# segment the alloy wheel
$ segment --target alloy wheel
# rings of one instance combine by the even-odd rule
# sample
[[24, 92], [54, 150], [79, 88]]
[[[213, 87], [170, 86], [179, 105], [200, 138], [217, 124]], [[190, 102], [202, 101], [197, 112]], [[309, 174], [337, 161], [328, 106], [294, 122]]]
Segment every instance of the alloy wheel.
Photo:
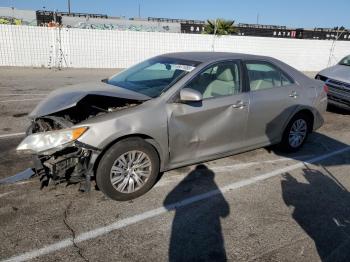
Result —
[[297, 148], [302, 145], [302, 144], [306, 137], [307, 133], [307, 122], [303, 119], [297, 119], [293, 124], [291, 128], [289, 133], [289, 137], [288, 142], [289, 140], [289, 145], [293, 148]]
[[152, 171], [152, 163], [149, 156], [145, 153], [141, 151], [134, 150], [123, 153], [115, 160], [110, 172], [110, 180], [114, 188], [118, 191], [122, 193], [126, 193], [130, 194], [138, 190], [143, 187], [143, 186], [150, 176]]

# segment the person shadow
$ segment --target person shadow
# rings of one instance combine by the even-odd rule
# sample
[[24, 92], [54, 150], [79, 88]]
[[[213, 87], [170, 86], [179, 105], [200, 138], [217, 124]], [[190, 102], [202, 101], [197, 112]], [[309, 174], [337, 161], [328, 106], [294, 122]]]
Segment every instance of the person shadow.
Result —
[[322, 261], [350, 261], [350, 194], [344, 186], [324, 167], [324, 172], [307, 168], [303, 169], [304, 175], [307, 183], [299, 182], [292, 176], [288, 173], [284, 174], [284, 179], [281, 183], [283, 199], [286, 205], [294, 208], [292, 216], [304, 231], [313, 239], [319, 256]]
[[[214, 180], [215, 175], [213, 171], [209, 169], [204, 165], [199, 165], [191, 172], [167, 195], [164, 201], [164, 206], [170, 211], [175, 211], [175, 215], [172, 224], [171, 234], [169, 248], [169, 261], [227, 261], [220, 219], [228, 216], [230, 212], [229, 205], [218, 188]], [[205, 197], [201, 200], [195, 200], [191, 205], [180, 205], [188, 201], [208, 192], [214, 193], [212, 198]]]

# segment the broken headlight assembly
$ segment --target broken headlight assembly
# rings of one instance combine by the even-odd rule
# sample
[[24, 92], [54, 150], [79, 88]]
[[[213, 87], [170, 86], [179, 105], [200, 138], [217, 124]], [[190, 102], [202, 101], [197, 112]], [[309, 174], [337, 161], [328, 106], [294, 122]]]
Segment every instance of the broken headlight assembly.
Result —
[[49, 155], [70, 145], [80, 137], [87, 131], [88, 127], [79, 127], [75, 128], [64, 129], [58, 130], [45, 132], [35, 133], [28, 136], [21, 142], [17, 148], [17, 152], [23, 152], [27, 153], [45, 155]]
[[90, 165], [91, 153], [91, 149], [87, 149], [84, 144], [75, 141], [84, 134], [88, 129], [88, 127], [78, 127], [74, 128], [67, 128], [56, 130], [34, 133], [26, 137], [17, 148], [17, 151], [33, 154], [34, 168], [36, 174], [40, 176], [41, 188], [49, 185], [50, 181], [55, 181], [54, 183], [60, 183], [65, 180], [69, 183], [75, 183], [84, 181], [87, 183], [81, 184], [81, 190], [86, 191], [90, 191], [90, 179], [92, 175], [92, 165]]

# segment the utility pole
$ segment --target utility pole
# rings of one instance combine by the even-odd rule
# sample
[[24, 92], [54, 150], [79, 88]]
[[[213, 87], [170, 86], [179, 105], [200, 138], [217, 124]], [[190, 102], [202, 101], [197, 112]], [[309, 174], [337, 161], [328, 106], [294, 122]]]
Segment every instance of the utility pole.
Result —
[[139, 1], [138, 6], [138, 17], [141, 18], [141, 5]]
[[215, 20], [214, 31], [212, 43], [212, 50], [214, 53], [215, 49], [215, 41], [217, 30], [217, 24], [218, 20], [216, 18]]
[[70, 4], [70, 0], [68, 0], [68, 14], [72, 13], [71, 12]]
[[259, 19], [260, 17], [258, 12], [257, 15], [257, 20], [256, 24], [259, 25]]

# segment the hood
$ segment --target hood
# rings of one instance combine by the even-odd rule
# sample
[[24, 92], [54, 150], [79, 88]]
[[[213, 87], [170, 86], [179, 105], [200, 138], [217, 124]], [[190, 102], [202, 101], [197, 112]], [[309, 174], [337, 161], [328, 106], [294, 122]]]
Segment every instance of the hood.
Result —
[[329, 78], [343, 82], [350, 83], [350, 66], [338, 65], [340, 64], [333, 66], [325, 69], [320, 72], [319, 73], [319, 74], [328, 78]]
[[140, 101], [145, 101], [151, 99], [151, 97], [126, 89], [120, 87], [107, 84], [101, 81], [102, 82], [94, 82], [84, 83], [58, 89], [52, 92], [43, 100], [42, 100], [30, 114], [28, 117], [35, 118], [47, 115], [67, 109], [76, 106], [76, 104], [86, 96], [89, 95], [98, 95], [105, 96], [114, 97], [133, 100]]

